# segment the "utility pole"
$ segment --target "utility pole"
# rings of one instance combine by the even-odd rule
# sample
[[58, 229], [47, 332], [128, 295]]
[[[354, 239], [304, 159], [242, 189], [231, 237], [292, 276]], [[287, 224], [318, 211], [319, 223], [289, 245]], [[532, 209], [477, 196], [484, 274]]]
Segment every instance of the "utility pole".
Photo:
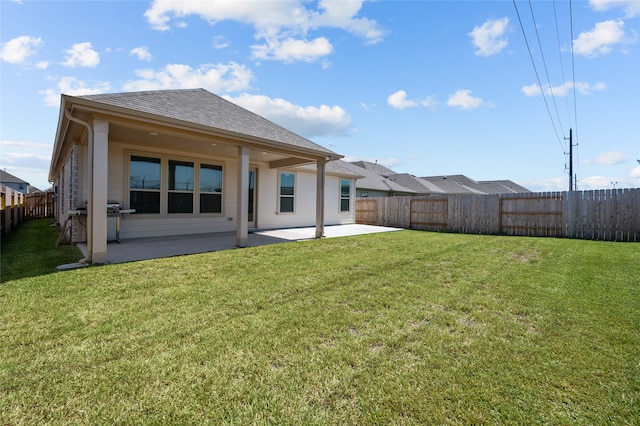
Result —
[[572, 130], [570, 127], [569, 140], [569, 192], [573, 191], [573, 149], [572, 134]]

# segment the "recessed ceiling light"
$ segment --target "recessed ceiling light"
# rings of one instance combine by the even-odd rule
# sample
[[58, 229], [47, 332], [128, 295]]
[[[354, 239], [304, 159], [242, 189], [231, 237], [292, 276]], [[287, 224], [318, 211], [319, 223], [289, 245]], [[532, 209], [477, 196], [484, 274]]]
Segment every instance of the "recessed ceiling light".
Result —
[[215, 146], [218, 144], [214, 143], [211, 143], [211, 146]]
[[158, 134], [159, 133], [152, 132], [148, 133], [152, 136], [157, 136]]

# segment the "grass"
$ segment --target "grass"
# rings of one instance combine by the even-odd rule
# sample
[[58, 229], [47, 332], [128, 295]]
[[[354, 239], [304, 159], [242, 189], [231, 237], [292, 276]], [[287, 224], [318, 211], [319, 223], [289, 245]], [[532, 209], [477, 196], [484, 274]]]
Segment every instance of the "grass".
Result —
[[25, 222], [14, 232], [2, 237], [0, 269], [0, 283], [6, 281], [24, 277], [33, 277], [55, 272], [58, 265], [76, 262], [84, 256], [75, 246], [65, 245], [55, 246], [59, 231], [57, 227], [52, 224], [53, 219], [37, 219]]
[[0, 286], [0, 416], [5, 424], [102, 423], [149, 424], [640, 424], [640, 245], [573, 240], [461, 235], [403, 231], [390, 233], [292, 243], [82, 269], [8, 280]]

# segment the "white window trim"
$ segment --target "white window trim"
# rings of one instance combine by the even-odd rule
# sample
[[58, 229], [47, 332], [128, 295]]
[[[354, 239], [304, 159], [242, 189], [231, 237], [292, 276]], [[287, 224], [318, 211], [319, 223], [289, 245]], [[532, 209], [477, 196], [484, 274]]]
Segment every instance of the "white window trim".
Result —
[[[296, 171], [284, 170], [278, 170], [277, 189], [277, 210], [278, 214], [292, 215], [296, 213], [297, 207], [297, 199], [296, 195], [297, 193], [298, 177]], [[292, 174], [294, 177], [294, 183], [293, 196], [284, 196], [287, 198], [293, 198], [293, 212], [281, 212], [281, 197], [282, 199], [281, 190], [281, 177], [283, 173], [288, 174]]]
[[[352, 197], [352, 179], [343, 178], [339, 178], [338, 181], [339, 189], [338, 187], [339, 198], [338, 209], [339, 213], [344, 214], [351, 213], [352, 207], [351, 199]], [[348, 201], [348, 210], [342, 210], [342, 202], [344, 198], [342, 195], [342, 182], [346, 180], [349, 184], [349, 193], [347, 197]]]
[[[225, 185], [226, 175], [226, 171], [225, 173], [226, 165], [222, 162], [208, 161], [203, 161], [195, 162], [195, 175], [194, 190], [198, 190], [194, 193], [194, 214], [205, 216], [224, 216], [225, 210], [225, 202], [224, 202], [226, 191]], [[212, 192], [201, 192], [200, 187], [201, 165], [216, 166], [220, 166], [222, 169], [222, 190], [220, 193]], [[220, 194], [221, 198], [221, 213], [200, 213], [200, 194]], [[197, 211], [195, 208], [197, 204]]]

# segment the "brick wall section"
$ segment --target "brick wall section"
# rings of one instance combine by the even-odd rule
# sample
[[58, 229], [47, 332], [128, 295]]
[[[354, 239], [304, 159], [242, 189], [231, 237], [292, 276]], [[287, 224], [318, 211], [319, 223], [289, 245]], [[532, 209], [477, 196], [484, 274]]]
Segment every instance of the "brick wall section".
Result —
[[[69, 191], [68, 206], [71, 211], [79, 207], [82, 207], [79, 197], [80, 188], [79, 163], [80, 165], [81, 148], [79, 145], [75, 145], [72, 150], [67, 163], [69, 170], [68, 172], [69, 176]], [[75, 216], [73, 220], [71, 236], [72, 243], [82, 242], [86, 242], [86, 216]]]

